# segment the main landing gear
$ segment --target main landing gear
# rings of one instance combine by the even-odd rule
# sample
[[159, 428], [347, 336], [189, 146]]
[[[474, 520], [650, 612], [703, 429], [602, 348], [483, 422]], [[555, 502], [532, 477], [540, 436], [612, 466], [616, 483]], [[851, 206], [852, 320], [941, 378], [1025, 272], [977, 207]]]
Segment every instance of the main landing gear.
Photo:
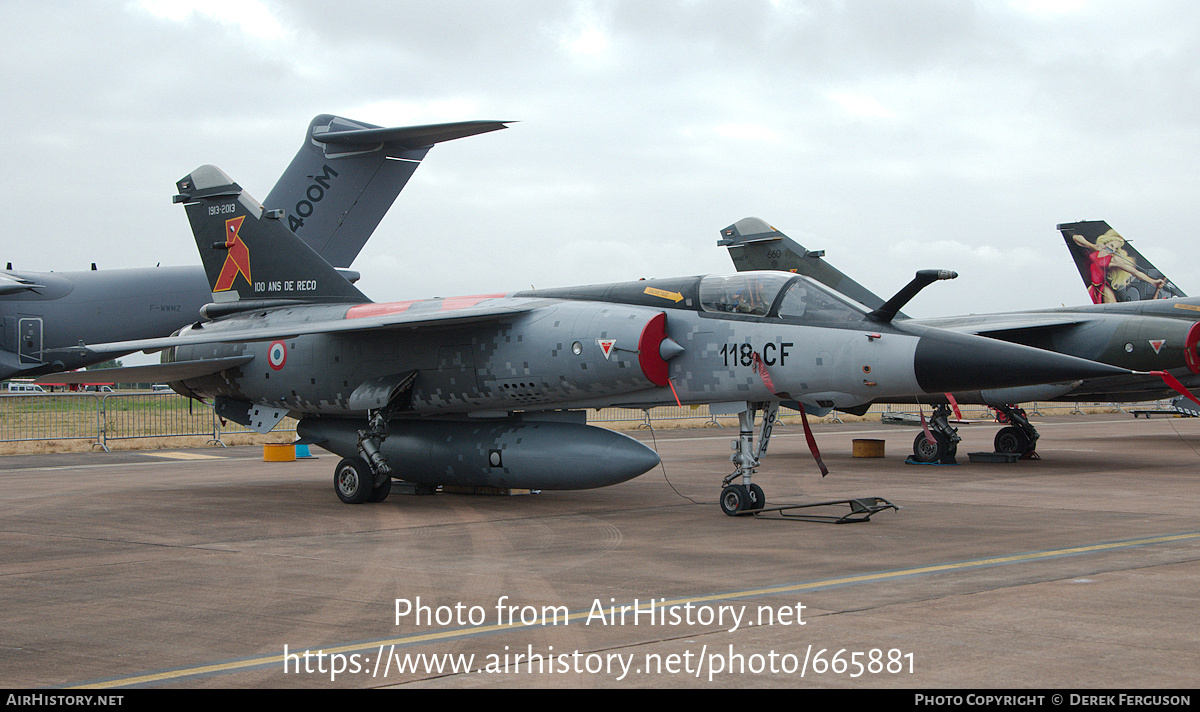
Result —
[[912, 458], [916, 463], [958, 464], [955, 458], [958, 444], [961, 440], [956, 428], [949, 425], [949, 417], [952, 411], [949, 405], [941, 404], [935, 408], [928, 422], [929, 435], [933, 438], [932, 443], [923, 428], [914, 439]]
[[382, 442], [388, 435], [386, 415], [381, 409], [371, 412], [367, 428], [358, 431], [358, 449], [361, 456], [345, 458], [338, 463], [334, 475], [334, 489], [340, 500], [346, 504], [376, 503], [384, 501], [390, 492], [392, 472], [380, 450]]
[[364, 405], [369, 402], [377, 405], [382, 401], [383, 407], [367, 408], [368, 420], [366, 428], [358, 431], [357, 456], [343, 459], [334, 470], [334, 489], [341, 501], [348, 504], [377, 503], [384, 501], [391, 491], [392, 470], [381, 450], [383, 441], [389, 436], [388, 421], [394, 413], [410, 406], [412, 387], [418, 372], [413, 370], [403, 374], [367, 382], [355, 390], [351, 397], [352, 404], [359, 397]]
[[[957, 464], [955, 457], [960, 439], [957, 429], [949, 425], [950, 407], [944, 403], [936, 407], [928, 422], [929, 435], [934, 439], [932, 443], [924, 431], [917, 434], [914, 440], [912, 461], [919, 463]], [[994, 441], [995, 453], [1014, 454], [1024, 459], [1036, 459], [1036, 444], [1040, 435], [1028, 419], [1024, 410], [1013, 405], [992, 406], [999, 413], [998, 420], [1009, 423], [996, 434]]]
[[1036, 444], [1040, 435], [1030, 422], [1024, 410], [1013, 405], [995, 406], [995, 409], [1005, 417], [1000, 422], [1008, 421], [1009, 425], [998, 432], [994, 440], [994, 448], [997, 453], [1015, 454], [1024, 459], [1037, 459]]

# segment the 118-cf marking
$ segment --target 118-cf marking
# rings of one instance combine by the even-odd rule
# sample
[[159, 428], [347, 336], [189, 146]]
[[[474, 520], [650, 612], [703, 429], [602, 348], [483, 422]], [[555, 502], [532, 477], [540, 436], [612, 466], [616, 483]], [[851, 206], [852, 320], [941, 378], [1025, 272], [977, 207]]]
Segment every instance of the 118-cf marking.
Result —
[[[727, 344], [722, 346], [721, 353], [726, 367], [733, 365], [751, 366], [753, 362], [753, 355], [755, 351], [749, 342], [741, 344]], [[784, 367], [786, 359], [790, 354], [788, 348], [793, 346], [794, 342], [784, 342], [780, 344], [769, 342], [764, 344], [761, 351], [763, 363], [768, 366], [780, 365]]]

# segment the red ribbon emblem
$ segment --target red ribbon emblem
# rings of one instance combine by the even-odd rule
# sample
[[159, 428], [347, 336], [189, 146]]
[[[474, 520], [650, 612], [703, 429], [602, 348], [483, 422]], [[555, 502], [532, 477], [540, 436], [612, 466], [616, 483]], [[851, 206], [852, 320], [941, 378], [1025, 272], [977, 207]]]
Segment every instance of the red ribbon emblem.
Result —
[[244, 215], [226, 220], [226, 237], [225, 246], [228, 252], [220, 273], [214, 287], [214, 292], [227, 291], [232, 288], [237, 274], [242, 274], [248, 285], [252, 284], [250, 273], [250, 259], [248, 247], [239, 236], [238, 232], [245, 218]]

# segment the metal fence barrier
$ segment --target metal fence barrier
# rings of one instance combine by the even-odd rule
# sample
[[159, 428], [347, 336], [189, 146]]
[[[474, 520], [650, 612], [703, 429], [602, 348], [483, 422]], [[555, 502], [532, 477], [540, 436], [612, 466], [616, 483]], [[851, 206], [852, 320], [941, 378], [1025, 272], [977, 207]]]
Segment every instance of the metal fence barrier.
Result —
[[17, 395], [6, 394], [0, 395], [0, 442], [24, 441], [90, 439], [102, 441], [101, 421], [98, 415], [101, 404], [100, 394], [92, 393]]
[[103, 444], [110, 440], [193, 435], [211, 435], [213, 440], [220, 441], [219, 422], [211, 408], [196, 403], [175, 394], [161, 393], [133, 393], [107, 394], [102, 398], [98, 415]]
[[[254, 432], [241, 425], [220, 419], [211, 408], [170, 392], [136, 392], [130, 393], [0, 394], [0, 442], [88, 440], [107, 451], [109, 441], [186, 436], [207, 436], [209, 444], [224, 445], [223, 436]], [[276, 428], [276, 432], [295, 431], [297, 421], [286, 417]]]
[[[109, 441], [184, 436], [208, 436], [208, 444], [225, 445], [222, 437], [234, 434], [253, 434], [246, 426], [222, 420], [207, 406], [170, 392], [0, 394], [0, 442], [67, 440], [88, 440], [107, 451]], [[737, 424], [737, 416], [713, 416], [706, 405], [661, 407], [649, 409], [608, 408], [589, 412], [588, 422], [619, 427], [646, 428], [664, 425], [668, 427], [719, 427]], [[1077, 414], [1085, 407], [1124, 412], [1134, 404], [1043, 403], [1023, 404], [1030, 415]], [[903, 405], [880, 405], [872, 408], [867, 415], [930, 413], [931, 406]], [[960, 408], [964, 419], [993, 419], [994, 414], [989, 407], [969, 404]], [[286, 417], [272, 432], [279, 433], [295, 432], [296, 420]], [[799, 420], [799, 414], [791, 411], [780, 412], [780, 426]], [[831, 413], [815, 422], [842, 422], [836, 413]], [[1168, 409], [1170, 401], [1156, 401], [1155, 406]]]

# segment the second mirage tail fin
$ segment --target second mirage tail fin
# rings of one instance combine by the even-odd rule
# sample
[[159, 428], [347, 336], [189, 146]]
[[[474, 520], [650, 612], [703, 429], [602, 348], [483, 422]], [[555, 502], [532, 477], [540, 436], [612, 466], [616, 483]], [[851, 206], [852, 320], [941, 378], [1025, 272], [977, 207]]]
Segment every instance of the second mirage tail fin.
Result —
[[1057, 225], [1094, 303], [1120, 302], [1181, 297], [1187, 296], [1104, 221], [1083, 221]]
[[809, 277], [872, 309], [879, 309], [886, 301], [832, 266], [822, 259], [824, 252], [809, 250], [758, 218], [748, 217], [722, 230], [718, 246], [726, 246], [737, 271], [768, 270], [789, 271]]

